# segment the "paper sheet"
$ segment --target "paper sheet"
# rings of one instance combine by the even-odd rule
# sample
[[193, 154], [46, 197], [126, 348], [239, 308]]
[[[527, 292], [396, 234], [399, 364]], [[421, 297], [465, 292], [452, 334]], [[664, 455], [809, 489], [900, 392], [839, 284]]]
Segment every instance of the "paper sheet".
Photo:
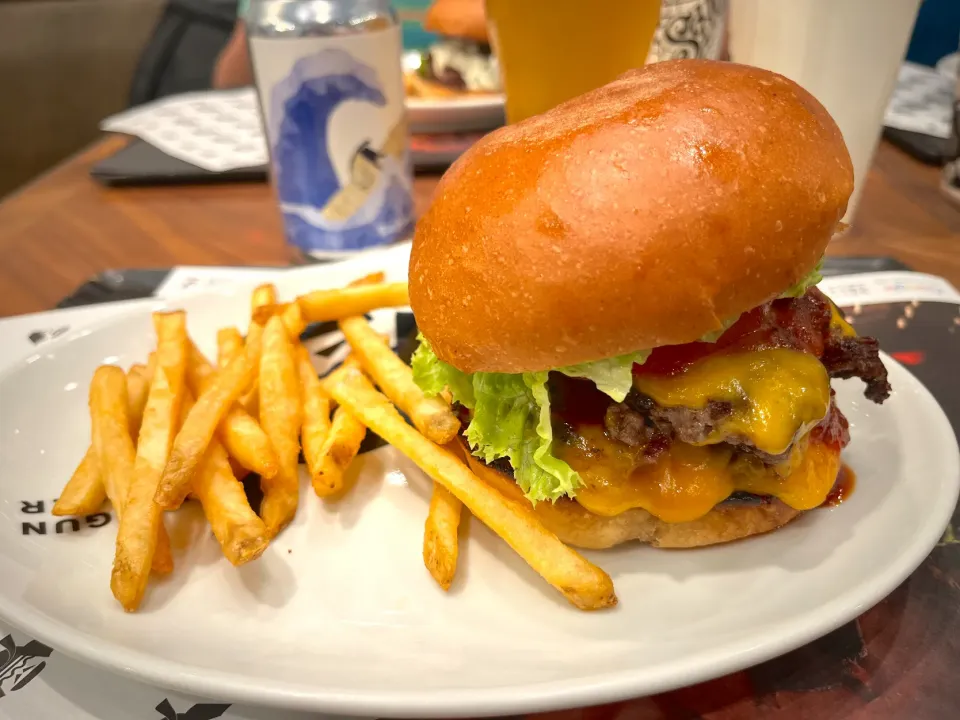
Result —
[[169, 155], [210, 171], [219, 172], [237, 168], [260, 167], [268, 163], [268, 154], [255, 90], [250, 87], [231, 91], [212, 91], [188, 93], [164, 98], [111, 116], [101, 122], [101, 129], [137, 136]]
[[884, 119], [885, 126], [942, 138], [949, 138], [951, 134], [955, 96], [955, 79], [932, 68], [904, 61], [900, 69], [897, 84], [886, 111]]

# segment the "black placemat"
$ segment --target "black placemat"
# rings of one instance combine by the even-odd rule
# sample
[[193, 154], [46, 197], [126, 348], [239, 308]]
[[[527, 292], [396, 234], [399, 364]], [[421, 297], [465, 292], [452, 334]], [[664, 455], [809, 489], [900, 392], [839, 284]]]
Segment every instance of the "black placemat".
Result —
[[[123, 269], [106, 271], [90, 279], [58, 303], [56, 308], [67, 308], [115, 301], [148, 298], [154, 293], [170, 273], [169, 269]], [[886, 257], [826, 257], [822, 271], [825, 276], [833, 276], [868, 272], [906, 270], [910, 268], [896, 260]]]

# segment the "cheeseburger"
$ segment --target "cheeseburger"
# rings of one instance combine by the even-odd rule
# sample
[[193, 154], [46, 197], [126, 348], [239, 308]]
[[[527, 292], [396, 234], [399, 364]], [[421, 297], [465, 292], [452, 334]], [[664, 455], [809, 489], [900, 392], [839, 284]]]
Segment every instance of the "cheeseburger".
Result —
[[603, 549], [634, 538], [661, 547], [690, 547], [721, 543], [772, 530], [823, 503], [837, 481], [841, 450], [849, 441], [847, 421], [835, 403], [830, 379], [859, 377], [869, 400], [881, 403], [891, 392], [874, 338], [858, 337], [816, 285], [824, 250], [839, 226], [853, 188], [852, 164], [838, 127], [815, 98], [787, 78], [760, 69], [711, 61], [681, 60], [645, 67], [537, 117], [495, 131], [473, 146], [448, 170], [415, 233], [409, 271], [410, 301], [423, 337], [413, 360], [415, 379], [427, 393], [449, 392], [460, 409], [469, 464], [481, 478], [519, 499], [526, 498], [546, 525], [568, 544]]
[[407, 79], [420, 82], [408, 83], [417, 94], [429, 96], [450, 93], [475, 92], [499, 92], [501, 87], [497, 62], [491, 50], [488, 36], [484, 0], [436, 0], [427, 11], [424, 21], [424, 28], [440, 35], [441, 39], [422, 54], [416, 77]]

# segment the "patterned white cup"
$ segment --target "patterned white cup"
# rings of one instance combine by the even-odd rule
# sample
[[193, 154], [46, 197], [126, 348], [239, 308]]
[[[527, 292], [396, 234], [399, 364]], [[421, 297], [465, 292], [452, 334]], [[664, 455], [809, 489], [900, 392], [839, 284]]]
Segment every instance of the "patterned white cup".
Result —
[[725, 37], [728, 2], [724, 0], [662, 0], [660, 26], [655, 33], [647, 60], [648, 63], [674, 59], [696, 58], [723, 59], [725, 52]]

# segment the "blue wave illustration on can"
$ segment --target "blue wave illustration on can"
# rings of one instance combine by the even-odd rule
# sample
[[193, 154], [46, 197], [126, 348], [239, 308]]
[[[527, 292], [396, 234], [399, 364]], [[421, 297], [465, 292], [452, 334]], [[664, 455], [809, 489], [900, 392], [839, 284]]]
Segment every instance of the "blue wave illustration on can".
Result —
[[[385, 244], [408, 235], [413, 228], [412, 167], [407, 142], [407, 123], [402, 105], [393, 124], [378, 147], [369, 138], [353, 149], [333, 148], [330, 130], [332, 116], [346, 102], [360, 102], [374, 111], [387, 103], [377, 72], [342, 49], [329, 49], [298, 59], [287, 76], [270, 91], [271, 118], [269, 133], [275, 182], [289, 242], [306, 251], [350, 251]], [[340, 178], [330, 152], [349, 153], [348, 176]]]

